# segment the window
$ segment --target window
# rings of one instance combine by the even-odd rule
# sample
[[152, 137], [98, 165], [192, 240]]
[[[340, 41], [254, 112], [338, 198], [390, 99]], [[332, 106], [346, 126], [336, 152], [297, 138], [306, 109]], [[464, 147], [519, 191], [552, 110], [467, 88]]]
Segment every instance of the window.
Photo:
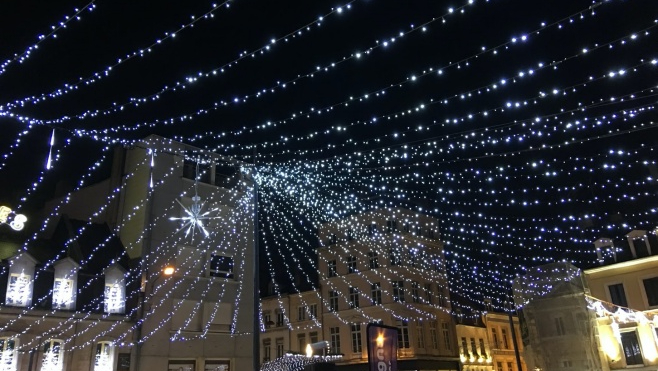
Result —
[[394, 220], [388, 220], [387, 223], [387, 232], [391, 233], [392, 232], [397, 230], [397, 222]]
[[10, 337], [2, 337], [0, 340], [0, 369], [8, 371], [15, 371], [17, 368], [17, 352], [16, 348], [17, 342], [16, 338]]
[[332, 290], [330, 290], [329, 293], [329, 311], [338, 311], [338, 294], [336, 291]]
[[512, 362], [507, 362], [507, 365], [508, 371], [513, 371], [513, 366]]
[[381, 304], [382, 302], [381, 284], [379, 282], [371, 284], [371, 294], [372, 304], [375, 305]]
[[337, 238], [336, 234], [332, 234], [334, 233], [330, 234], [329, 241], [330, 246], [332, 244], [336, 244], [337, 242]]
[[416, 281], [412, 281], [412, 290], [411, 295], [412, 293], [412, 299], [413, 303], [419, 303], [420, 301], [419, 291], [420, 287], [418, 282]]
[[478, 356], [478, 352], [477, 350], [475, 338], [470, 338], [471, 350], [473, 356]]
[[462, 354], [468, 357], [469, 354], [467, 344], [467, 340], [464, 336], [463, 338], [462, 336], [461, 341]]
[[497, 362], [497, 371], [504, 371], [503, 368], [502, 362]]
[[[558, 336], [562, 336], [566, 334], [564, 325], [562, 317], [554, 317], [554, 322], [556, 330], [556, 335]], [[503, 339], [505, 347], [505, 349], [508, 349], [504, 329], [503, 331]]]
[[438, 341], [437, 326], [436, 321], [431, 321], [430, 324], [430, 335], [433, 349], [438, 349]]
[[424, 285], [425, 303], [428, 304], [432, 304], [432, 290], [431, 283], [428, 283]]
[[341, 353], [340, 348], [340, 327], [331, 327], [330, 330], [330, 339], [331, 353], [333, 354], [337, 354]]
[[396, 302], [404, 303], [405, 302], [404, 293], [404, 281], [394, 281], [392, 282], [393, 288], [393, 300]]
[[281, 357], [284, 355], [284, 351], [283, 338], [277, 338], [276, 341], [276, 354], [277, 358]]
[[403, 225], [403, 231], [407, 233], [411, 232], [410, 231], [410, 224], [405, 222]]
[[374, 236], [377, 232], [377, 224], [375, 223], [373, 223], [368, 226], [368, 235], [370, 236]]
[[487, 353], [486, 353], [484, 340], [481, 337], [479, 340], [480, 351], [480, 355], [483, 357], [486, 357]]
[[438, 293], [438, 304], [442, 307], [447, 307], [447, 296], [445, 292], [445, 288], [438, 285], [437, 289]]
[[230, 361], [228, 360], [206, 360], [205, 363], [204, 367], [204, 371], [230, 371]]
[[298, 321], [302, 321], [306, 319], [306, 315], [307, 307], [305, 306], [299, 306], [298, 309]]
[[408, 322], [406, 321], [397, 320], [397, 326], [399, 330], [398, 333], [398, 347], [399, 349], [403, 349], [410, 348], [409, 335], [409, 331]]
[[627, 301], [623, 284], [620, 283], [618, 284], [609, 285], [608, 288], [610, 294], [610, 298], [612, 303], [619, 306], [628, 307]]
[[48, 339], [44, 344], [43, 350], [41, 370], [44, 371], [59, 371], [63, 369], [63, 363], [64, 351], [62, 348], [62, 341], [58, 339]]
[[336, 260], [331, 260], [327, 262], [328, 268], [328, 277], [336, 277], [337, 275], [336, 264]]
[[[509, 347], [507, 335], [507, 331], [504, 327], [503, 329], [501, 329], [502, 340], [504, 349], [509, 349]], [[561, 317], [560, 320], [561, 322]]]
[[263, 313], [262, 321], [266, 328], [270, 327], [271, 325], [271, 315], [269, 311]]
[[305, 353], [306, 345], [305, 334], [298, 334], [298, 348], [300, 352]]
[[562, 367], [565, 368], [571, 368], [572, 366], [572, 362], [569, 360], [563, 360], [562, 363]]
[[379, 267], [378, 260], [378, 256], [377, 252], [373, 251], [369, 251], [371, 252], [368, 252], [369, 264], [369, 268], [371, 269], [375, 269]]
[[353, 308], [359, 308], [359, 298], [358, 289], [354, 287], [349, 287], [349, 299], [350, 307]]
[[193, 360], [169, 360], [168, 369], [170, 371], [195, 371], [196, 367], [195, 361]]
[[267, 362], [271, 360], [271, 340], [269, 339], [264, 339], [263, 342], [263, 362]]
[[210, 277], [217, 277], [222, 278], [233, 279], [234, 277], [233, 269], [234, 265], [234, 261], [233, 257], [212, 253], [210, 257], [208, 273]]
[[643, 359], [640, 347], [635, 330], [630, 332], [621, 332], [621, 341], [623, 350], [627, 365], [643, 365]]
[[348, 229], [347, 232], [347, 240], [350, 241], [354, 240], [354, 233], [352, 229]]
[[446, 322], [442, 321], [441, 326], [443, 335], [444, 345], [444, 346], [446, 350], [451, 350], [450, 335], [448, 324]]
[[424, 338], [424, 334], [422, 322], [419, 320], [417, 321], [416, 322], [416, 326], [417, 346], [419, 348], [425, 348]]
[[356, 273], [357, 271], [357, 261], [355, 256], [349, 256], [346, 258], [348, 273]]
[[73, 280], [69, 279], [56, 278], [54, 281], [52, 299], [52, 309], [73, 309], [74, 305], [73, 300]]
[[395, 250], [394, 248], [389, 248], [389, 257], [390, 265], [392, 266], [396, 266], [400, 265], [400, 259], [398, 254]]
[[109, 341], [101, 341], [96, 344], [96, 349], [94, 363], [94, 371], [110, 371], [114, 370], [114, 344]]
[[648, 304], [650, 306], [658, 306], [658, 277], [652, 277], [654, 278], [644, 279], [643, 281]]
[[498, 337], [497, 333], [496, 328], [492, 328], [491, 330], [492, 334], [492, 338], [493, 344], [494, 349], [498, 349], [499, 347]]
[[353, 353], [361, 353], [362, 351], [361, 334], [361, 325], [359, 324], [355, 324], [351, 326], [352, 350]]
[[107, 313], [116, 313], [120, 314], [124, 312], [124, 307], [125, 303], [124, 299], [125, 289], [120, 281], [114, 283], [106, 284], [104, 294], [104, 311]]
[[276, 314], [276, 326], [279, 327], [283, 326], [285, 325], [284, 320], [284, 316], [283, 312], [279, 310]]
[[308, 306], [308, 310], [310, 319], [316, 319], [317, 317], [317, 304], [311, 304]]
[[9, 279], [6, 296], [6, 305], [10, 306], [25, 307], [31, 305], [32, 289], [32, 281], [30, 275], [11, 273]]
[[316, 331], [309, 333], [309, 343], [312, 344], [317, 343], [318, 341], [318, 332]]

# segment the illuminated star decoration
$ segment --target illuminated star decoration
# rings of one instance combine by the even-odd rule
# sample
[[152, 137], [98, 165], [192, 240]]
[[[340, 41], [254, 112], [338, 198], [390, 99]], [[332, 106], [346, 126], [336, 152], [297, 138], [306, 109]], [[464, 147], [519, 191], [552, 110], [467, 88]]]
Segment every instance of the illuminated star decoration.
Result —
[[204, 225], [204, 221], [207, 220], [218, 218], [217, 216], [209, 216], [218, 209], [210, 209], [207, 211], [203, 212], [204, 202], [201, 202], [201, 198], [198, 194], [198, 175], [199, 167], [197, 162], [195, 181], [194, 188], [195, 194], [192, 198], [192, 203], [189, 208], [182, 203], [178, 199], [176, 200], [183, 209], [186, 215], [181, 217], [170, 217], [169, 220], [182, 220], [181, 226], [176, 233], [178, 233], [185, 230], [185, 235], [186, 237], [191, 234], [192, 241], [194, 241], [195, 231], [198, 230], [203, 236], [208, 237], [209, 233]]

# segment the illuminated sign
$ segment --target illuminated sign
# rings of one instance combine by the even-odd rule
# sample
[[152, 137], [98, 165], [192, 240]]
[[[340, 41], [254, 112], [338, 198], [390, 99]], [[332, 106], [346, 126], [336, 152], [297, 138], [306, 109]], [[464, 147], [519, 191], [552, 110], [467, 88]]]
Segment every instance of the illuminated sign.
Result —
[[26, 216], [22, 214], [15, 214], [12, 219], [9, 223], [7, 223], [12, 212], [11, 208], [4, 206], [0, 206], [0, 224], [8, 224], [13, 230], [19, 231], [24, 228], [24, 224], [27, 220]]
[[398, 328], [374, 324], [368, 324], [367, 329], [368, 361], [370, 371], [397, 371], [397, 350]]

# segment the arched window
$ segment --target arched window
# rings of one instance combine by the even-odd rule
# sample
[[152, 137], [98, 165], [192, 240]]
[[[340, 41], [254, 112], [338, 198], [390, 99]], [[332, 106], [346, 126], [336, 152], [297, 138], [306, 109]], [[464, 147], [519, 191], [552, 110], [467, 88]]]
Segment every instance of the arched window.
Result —
[[94, 371], [112, 371], [114, 368], [114, 344], [110, 341], [99, 341], [96, 345], [94, 360]]
[[0, 337], [0, 369], [4, 371], [13, 371], [17, 370], [17, 348], [18, 342], [16, 338], [10, 337]]
[[43, 353], [41, 365], [41, 371], [62, 371], [63, 367], [64, 350], [63, 349], [63, 341], [59, 339], [50, 339], [45, 341], [43, 349]]

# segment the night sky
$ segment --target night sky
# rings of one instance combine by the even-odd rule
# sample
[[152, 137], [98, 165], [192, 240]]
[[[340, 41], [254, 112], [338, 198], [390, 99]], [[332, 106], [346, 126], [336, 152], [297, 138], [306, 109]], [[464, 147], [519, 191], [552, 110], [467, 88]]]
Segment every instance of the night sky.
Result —
[[[581, 267], [591, 266], [596, 258], [591, 242], [602, 235], [619, 239], [634, 228], [649, 229], [658, 226], [656, 101], [658, 26], [658, 4], [655, 0], [611, 1], [547, 0], [441, 1], [437, 0], [253, 1], [210, 2], [100, 0], [52, 37], [44, 39], [24, 62], [2, 63], [22, 53], [53, 26], [91, 3], [83, 1], [8, 0], [0, 5], [0, 114], [1, 176], [1, 203], [36, 210], [62, 180], [75, 184], [84, 170], [101, 156], [105, 146], [158, 134], [249, 161], [256, 150], [258, 167], [263, 175], [263, 199], [280, 202], [281, 211], [262, 206], [261, 229], [285, 234], [290, 255], [283, 259], [293, 263], [314, 247], [312, 223], [376, 206], [401, 206], [423, 211], [441, 219], [453, 290], [477, 302], [504, 289], [501, 278], [523, 273], [525, 267], [565, 259]], [[54, 127], [61, 158], [36, 191], [25, 194], [44, 169], [50, 134]], [[319, 210], [308, 211], [295, 202], [313, 188]], [[22, 137], [20, 147], [9, 150], [30, 123], [33, 128]], [[300, 220], [282, 229], [284, 215]], [[274, 178], [280, 178], [290, 189], [272, 187]], [[285, 272], [277, 272], [280, 283], [290, 279]]]

